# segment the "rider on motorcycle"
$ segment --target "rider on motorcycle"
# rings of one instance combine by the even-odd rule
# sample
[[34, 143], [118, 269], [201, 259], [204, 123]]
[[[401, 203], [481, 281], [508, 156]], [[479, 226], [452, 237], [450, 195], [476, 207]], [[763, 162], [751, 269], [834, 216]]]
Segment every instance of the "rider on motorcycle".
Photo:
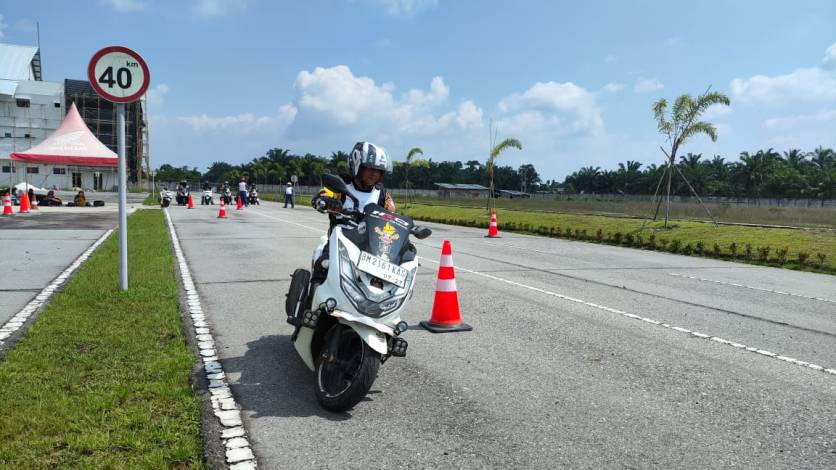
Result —
[[[395, 211], [395, 205], [389, 193], [380, 184], [385, 173], [392, 171], [391, 161], [383, 148], [369, 142], [357, 142], [348, 157], [348, 168], [350, 175], [343, 177], [351, 193], [358, 201], [361, 207], [355, 209], [362, 212], [368, 203], [376, 203], [390, 211]], [[342, 194], [332, 192], [326, 188], [322, 188], [318, 195], [313, 198], [312, 206], [321, 212], [338, 212], [343, 208], [353, 208], [353, 201]], [[331, 215], [331, 226], [335, 225], [336, 219]]]
[[[350, 174], [343, 177], [348, 189], [357, 200], [360, 206], [357, 210], [362, 212], [367, 204], [375, 203], [392, 212], [396, 210], [395, 205], [390, 193], [383, 188], [381, 182], [385, 173], [392, 171], [392, 165], [391, 161], [383, 148], [370, 142], [357, 142], [348, 157], [348, 169]], [[330, 221], [329, 234], [334, 226], [338, 223], [334, 213], [338, 213], [343, 209], [353, 208], [354, 202], [344, 194], [335, 193], [323, 187], [318, 195], [312, 199], [312, 206], [320, 212], [328, 212]], [[313, 276], [314, 280], [324, 280], [328, 270], [322, 266], [322, 261], [328, 257], [328, 246], [326, 241], [322, 247], [322, 254], [316, 262]]]

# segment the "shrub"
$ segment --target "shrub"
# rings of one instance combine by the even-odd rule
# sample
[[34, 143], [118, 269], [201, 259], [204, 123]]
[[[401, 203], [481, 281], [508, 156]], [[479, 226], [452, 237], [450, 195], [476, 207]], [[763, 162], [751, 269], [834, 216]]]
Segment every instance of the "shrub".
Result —
[[758, 259], [761, 261], [767, 261], [769, 257], [769, 254], [771, 249], [768, 245], [763, 247], [758, 247], [757, 251], [758, 255]]
[[659, 241], [659, 248], [662, 250], [666, 250], [669, 242], [669, 240], [665, 238], [660, 238]]
[[776, 251], [776, 253], [778, 260], [780, 264], [785, 264], [787, 260], [787, 256], [789, 251], [789, 247], [788, 246], [784, 246]]
[[748, 261], [751, 261], [753, 258], [753, 248], [751, 244], [747, 243], [745, 246], [744, 258]]
[[562, 230], [560, 226], [557, 226], [555, 230], [556, 235], [557, 237], [561, 237], [562, 235]]
[[633, 234], [629, 233], [627, 233], [624, 237], [624, 241], [626, 245], [630, 246], [633, 245], [634, 239], [634, 238]]
[[695, 246], [694, 251], [698, 256], [703, 256], [703, 255], [705, 251], [705, 246], [703, 242], [702, 241], [698, 241]]
[[809, 252], [800, 251], [797, 256], [798, 256], [798, 264], [802, 266], [806, 265], [808, 261], [810, 256]]
[[733, 260], [737, 258], [738, 246], [735, 242], [732, 242], [729, 246], [729, 251]]
[[713, 256], [719, 258], [721, 255], [721, 248], [719, 244], [718, 243], [714, 243], [713, 246]]
[[579, 232], [580, 234], [580, 238], [584, 240], [588, 239], [587, 229], [583, 229]]
[[565, 236], [568, 238], [572, 238], [572, 229], [570, 228], [566, 228], [565, 231]]
[[692, 247], [691, 243], [688, 243], [683, 247], [682, 252], [683, 254], [687, 255], [691, 255], [693, 251], [693, 247]]
[[637, 234], [635, 240], [635, 245], [638, 247], [642, 247], [644, 246], [644, 242], [643, 237], [641, 234]]
[[672, 241], [671, 240], [669, 251], [672, 253], [677, 253], [680, 251], [681, 245], [681, 241], [676, 239]]
[[612, 239], [614, 243], [619, 244], [621, 243], [623, 235], [621, 232], [616, 232], [612, 235]]
[[816, 256], [819, 262], [820, 266], [824, 266], [824, 263], [826, 258], [826, 254], [819, 252], [818, 253], [817, 251]]
[[652, 232], [649, 236], [648, 239], [648, 243], [651, 249], [655, 249], [656, 245], [656, 234]]
[[599, 228], [596, 232], [595, 235], [595, 237], [597, 241], [599, 243], [603, 241], [604, 235], [603, 230]]

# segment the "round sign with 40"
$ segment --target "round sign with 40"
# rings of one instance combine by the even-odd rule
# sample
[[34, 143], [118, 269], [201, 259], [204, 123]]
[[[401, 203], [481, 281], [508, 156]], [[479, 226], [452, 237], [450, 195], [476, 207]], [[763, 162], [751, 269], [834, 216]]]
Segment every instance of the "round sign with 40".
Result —
[[93, 56], [88, 67], [88, 78], [92, 86], [99, 95], [108, 100], [119, 103], [124, 103], [136, 101], [146, 92], [150, 82], [150, 75], [147, 65], [140, 55], [127, 48], [119, 46], [113, 46], [102, 49]]

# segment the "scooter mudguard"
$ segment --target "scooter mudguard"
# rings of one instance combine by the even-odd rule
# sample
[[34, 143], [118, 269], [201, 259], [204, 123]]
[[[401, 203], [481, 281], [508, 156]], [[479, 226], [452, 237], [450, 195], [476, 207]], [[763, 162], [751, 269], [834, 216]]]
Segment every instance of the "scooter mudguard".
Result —
[[373, 328], [363, 324], [347, 320], [343, 318], [339, 318], [339, 322], [352, 328], [361, 338], [368, 345], [379, 354], [384, 355], [388, 353], [388, 344], [386, 340], [386, 335]]

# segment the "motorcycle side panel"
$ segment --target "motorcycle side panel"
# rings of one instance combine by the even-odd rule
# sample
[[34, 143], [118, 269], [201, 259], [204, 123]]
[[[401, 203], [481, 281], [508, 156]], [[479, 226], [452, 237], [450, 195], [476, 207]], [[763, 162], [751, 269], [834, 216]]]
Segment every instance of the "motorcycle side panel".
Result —
[[303, 360], [303, 361], [313, 372], [315, 369], [314, 359], [311, 350], [311, 343], [313, 338], [314, 332], [311, 328], [301, 327], [296, 339], [293, 344], [297, 352]]

